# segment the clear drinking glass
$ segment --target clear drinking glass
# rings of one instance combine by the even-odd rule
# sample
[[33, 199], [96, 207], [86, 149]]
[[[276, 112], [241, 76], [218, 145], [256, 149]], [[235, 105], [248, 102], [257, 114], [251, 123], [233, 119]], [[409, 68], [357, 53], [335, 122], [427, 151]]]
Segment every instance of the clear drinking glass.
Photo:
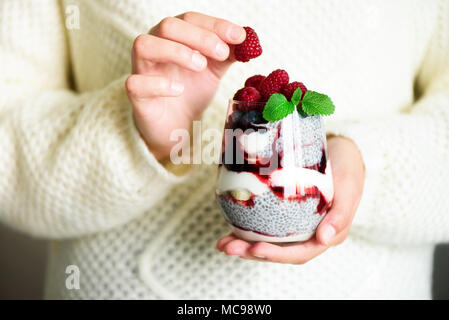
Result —
[[327, 212], [333, 200], [333, 187], [330, 164], [327, 155], [326, 137], [321, 116], [308, 116], [296, 109], [292, 114], [277, 122], [266, 122], [261, 115], [265, 103], [250, 103], [231, 100], [229, 104], [222, 145], [222, 153], [216, 190], [217, 201], [232, 231], [237, 237], [249, 241], [284, 242], [306, 241], [313, 236], [317, 227]]

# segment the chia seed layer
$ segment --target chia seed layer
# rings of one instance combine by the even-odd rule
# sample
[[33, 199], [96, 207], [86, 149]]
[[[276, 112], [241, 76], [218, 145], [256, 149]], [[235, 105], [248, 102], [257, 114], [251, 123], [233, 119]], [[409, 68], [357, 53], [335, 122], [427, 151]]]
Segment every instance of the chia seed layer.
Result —
[[219, 195], [217, 199], [228, 223], [246, 230], [254, 231], [266, 235], [283, 237], [295, 234], [313, 233], [326, 214], [317, 214], [317, 207], [319, 203], [319, 198], [309, 197], [302, 201], [288, 200], [282, 200], [270, 191], [262, 195], [258, 196], [253, 199], [254, 205], [250, 206], [246, 206], [238, 202], [232, 200], [228, 197]]
[[[301, 137], [301, 150], [295, 148], [295, 165], [301, 167], [310, 167], [320, 162], [325, 142], [325, 137], [323, 133], [322, 121], [319, 116], [311, 116], [304, 118], [298, 116], [299, 124], [294, 124], [295, 131], [293, 134], [294, 137]], [[302, 154], [302, 158], [298, 153], [300, 150]]]

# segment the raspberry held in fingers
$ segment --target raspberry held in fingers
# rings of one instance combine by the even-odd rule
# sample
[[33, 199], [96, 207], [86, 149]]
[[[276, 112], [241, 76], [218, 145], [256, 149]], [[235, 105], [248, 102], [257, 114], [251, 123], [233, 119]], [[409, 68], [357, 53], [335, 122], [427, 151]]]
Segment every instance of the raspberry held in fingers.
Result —
[[259, 39], [256, 33], [252, 28], [248, 27], [244, 27], [246, 34], [246, 38], [243, 43], [235, 46], [235, 52], [234, 50], [235, 57], [237, 61], [246, 62], [259, 56], [262, 54], [262, 48], [260, 44]]

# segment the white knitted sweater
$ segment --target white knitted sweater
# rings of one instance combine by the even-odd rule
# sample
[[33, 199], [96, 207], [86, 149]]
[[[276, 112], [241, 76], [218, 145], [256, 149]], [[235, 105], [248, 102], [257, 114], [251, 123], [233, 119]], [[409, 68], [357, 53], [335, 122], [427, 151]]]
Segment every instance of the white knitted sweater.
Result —
[[[236, 1], [178, 0], [174, 1], [136, 0], [56, 1], [2, 0], [0, 6], [0, 216], [2, 222], [33, 235], [52, 239], [46, 296], [50, 298], [269, 298], [430, 298], [433, 245], [449, 240], [449, 171], [446, 165], [449, 159], [449, 1], [382, 1], [378, 0], [356, 1]], [[292, 79], [304, 81], [309, 88], [329, 94], [337, 106], [336, 113], [326, 121], [329, 132], [347, 136], [356, 142], [364, 157], [367, 173], [365, 191], [348, 239], [341, 246], [335, 247], [303, 266], [263, 263], [226, 256], [215, 249], [216, 240], [228, 232], [214, 198], [216, 165], [198, 165], [188, 176], [178, 177], [155, 160], [145, 146], [132, 122], [131, 109], [124, 88], [124, 80], [130, 69], [130, 51], [133, 39], [167, 16], [173, 16], [191, 9], [255, 27], [265, 48], [263, 56], [247, 64], [235, 64], [225, 77], [213, 103], [204, 114], [203, 128], [222, 128], [227, 101], [248, 76], [281, 68], [288, 70]], [[66, 289], [67, 265], [77, 265], [80, 271], [80, 290]], [[66, 29], [66, 21], [72, 28], [75, 9], [80, 11], [80, 29]]]

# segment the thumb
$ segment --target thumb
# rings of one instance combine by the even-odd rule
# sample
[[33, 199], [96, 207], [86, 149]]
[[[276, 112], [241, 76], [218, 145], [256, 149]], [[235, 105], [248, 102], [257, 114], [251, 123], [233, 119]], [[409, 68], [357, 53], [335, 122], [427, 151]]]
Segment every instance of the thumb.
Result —
[[334, 183], [335, 193], [332, 207], [318, 227], [316, 234], [317, 239], [322, 245], [329, 246], [339, 244], [345, 240], [349, 232], [350, 227], [360, 200], [361, 190], [357, 190], [357, 188], [350, 177], [340, 178], [334, 179]]

